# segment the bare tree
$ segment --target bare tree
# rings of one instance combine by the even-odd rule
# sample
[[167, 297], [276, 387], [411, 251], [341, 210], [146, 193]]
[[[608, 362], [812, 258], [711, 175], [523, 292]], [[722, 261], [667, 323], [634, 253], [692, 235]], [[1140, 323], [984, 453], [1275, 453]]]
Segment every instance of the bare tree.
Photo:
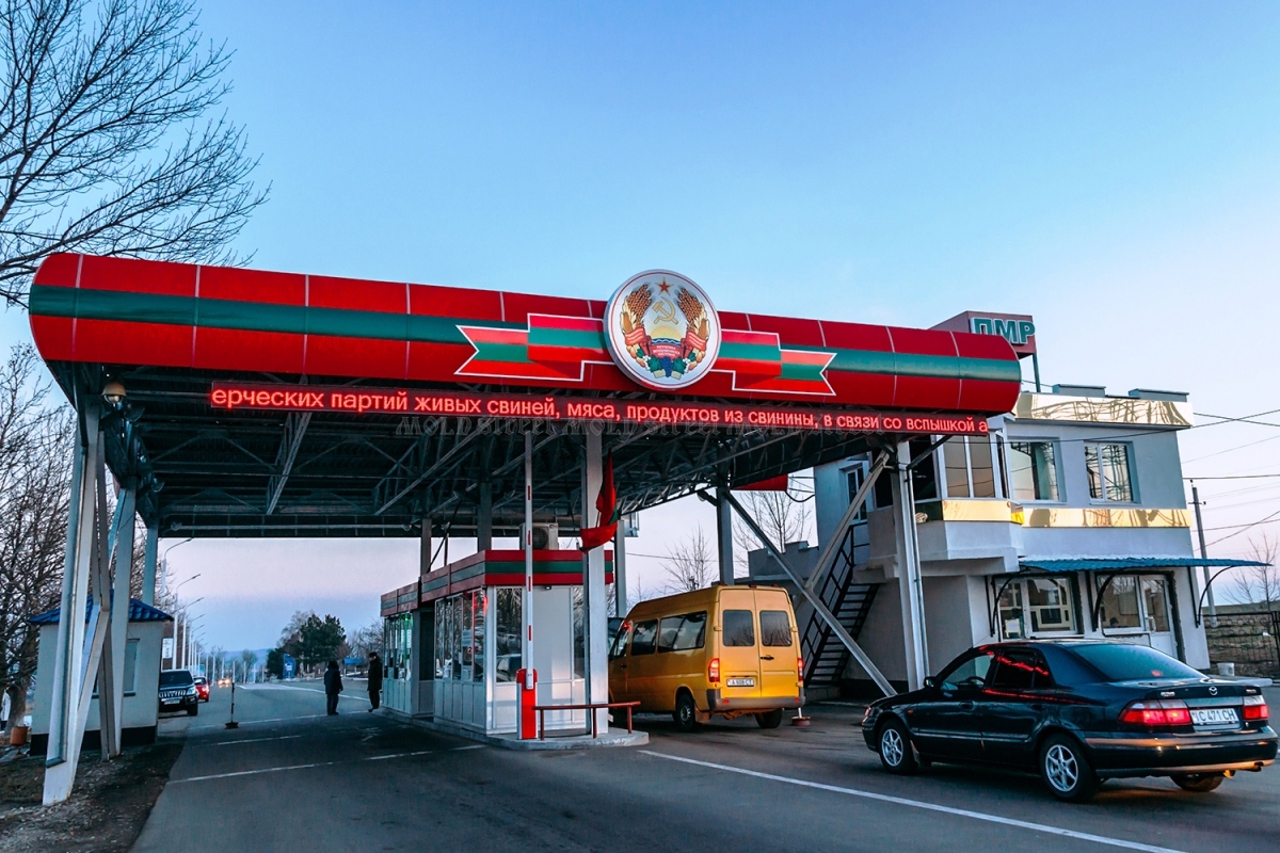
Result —
[[239, 260], [227, 247], [268, 192], [256, 190], [250, 176], [258, 162], [248, 154], [243, 128], [214, 112], [231, 88], [225, 76], [232, 54], [222, 45], [204, 44], [192, 2], [181, 0], [0, 0], [0, 295], [11, 304], [24, 304], [33, 272], [44, 258], [54, 252], [79, 251], [102, 255], [229, 263]]
[[48, 404], [49, 383], [37, 374], [39, 360], [30, 346], [15, 347], [0, 370], [0, 689], [9, 693], [15, 720], [25, 715], [26, 696], [36, 669], [39, 631], [26, 620], [31, 616], [59, 605], [69, 501], [69, 486], [72, 452], [73, 422], [67, 409]]
[[[802, 498], [797, 495], [794, 481], [785, 492], [747, 491], [735, 493], [738, 500], [775, 544], [784, 549], [790, 543], [808, 541], [812, 525], [811, 505], [808, 498]], [[758, 538], [740, 519], [735, 517], [733, 530], [735, 565], [745, 573], [748, 553], [764, 547]]]
[[718, 577], [717, 561], [712, 551], [711, 544], [700, 525], [699, 526], [684, 539], [668, 548], [668, 554], [662, 564], [668, 593], [676, 593], [697, 590], [711, 585]]
[[1280, 552], [1280, 543], [1264, 532], [1258, 541], [1250, 539], [1249, 558], [1254, 561], [1267, 564], [1261, 566], [1243, 567], [1235, 572], [1228, 592], [1232, 598], [1242, 603], [1261, 604], [1264, 609], [1271, 610], [1280, 606], [1280, 570], [1276, 566], [1277, 556]]

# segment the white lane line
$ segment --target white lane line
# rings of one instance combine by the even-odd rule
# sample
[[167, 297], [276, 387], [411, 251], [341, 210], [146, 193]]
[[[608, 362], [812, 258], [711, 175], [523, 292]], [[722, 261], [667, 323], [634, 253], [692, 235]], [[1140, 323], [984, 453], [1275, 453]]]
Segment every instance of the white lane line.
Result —
[[[272, 718], [257, 720], [240, 721], [239, 725], [249, 725], [312, 719], [328, 716], [327, 714], [313, 714], [282, 718]], [[198, 730], [215, 728], [220, 729], [225, 728], [225, 724], [212, 724], [193, 727], [189, 727], [189, 730]]]
[[306, 769], [367, 761], [387, 760], [431, 754], [431, 750], [418, 751], [370, 757], [345, 761], [333, 761], [312, 763], [206, 775], [189, 777], [181, 779], [170, 780], [169, 784], [185, 783], [246, 776], [288, 771]]
[[804, 780], [645, 750], [638, 750], [643, 754], [674, 761], [778, 782], [953, 815], [987, 822], [1016, 827], [1099, 844], [1147, 853], [1183, 853], [1174, 849], [1065, 829], [1058, 827], [893, 796]]
[[454, 748], [450, 751], [465, 751], [470, 750], [481, 749], [485, 748], [486, 744], [474, 744], [476, 745], [471, 745]]
[[[293, 685], [271, 684], [258, 684], [251, 687], [247, 686], [240, 688], [252, 691], [263, 690], [278, 690], [282, 689], [306, 692], [314, 695], [321, 696], [326, 695], [323, 690], [297, 686]], [[342, 699], [367, 703], [369, 699], [360, 697], [353, 695], [347, 695], [340, 693], [338, 699]]]
[[222, 746], [251, 743], [257, 743], [301, 738], [303, 735], [288, 735], [284, 736], [247, 739], [234, 740], [212, 743], [214, 744], [204, 744], [202, 745]]

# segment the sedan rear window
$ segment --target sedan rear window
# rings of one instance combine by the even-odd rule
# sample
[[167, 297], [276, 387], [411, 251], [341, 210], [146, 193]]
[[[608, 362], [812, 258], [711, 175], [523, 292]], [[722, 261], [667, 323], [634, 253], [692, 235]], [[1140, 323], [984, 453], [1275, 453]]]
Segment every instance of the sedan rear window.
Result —
[[177, 671], [163, 671], [160, 675], [159, 686], [164, 687], [191, 686], [194, 683], [192, 675], [187, 671], [179, 670]]
[[1156, 679], [1198, 679], [1204, 677], [1202, 673], [1150, 647], [1124, 644], [1099, 644], [1072, 646], [1072, 651], [1094, 667], [1109, 681], [1117, 682]]

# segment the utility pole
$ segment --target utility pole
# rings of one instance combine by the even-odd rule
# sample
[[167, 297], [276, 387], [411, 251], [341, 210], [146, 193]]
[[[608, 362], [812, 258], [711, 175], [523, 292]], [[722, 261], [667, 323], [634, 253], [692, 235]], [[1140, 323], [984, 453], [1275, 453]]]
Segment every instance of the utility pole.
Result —
[[[1200, 555], [1202, 560], [1207, 560], [1207, 552], [1201, 510], [1201, 503], [1198, 497], [1198, 489], [1192, 479], [1191, 483], [1193, 502], [1195, 509], [1196, 523], [1199, 542]], [[1206, 565], [1202, 567], [1209, 612], [1209, 626], [1218, 627], [1214, 597], [1211, 585], [1210, 567]]]

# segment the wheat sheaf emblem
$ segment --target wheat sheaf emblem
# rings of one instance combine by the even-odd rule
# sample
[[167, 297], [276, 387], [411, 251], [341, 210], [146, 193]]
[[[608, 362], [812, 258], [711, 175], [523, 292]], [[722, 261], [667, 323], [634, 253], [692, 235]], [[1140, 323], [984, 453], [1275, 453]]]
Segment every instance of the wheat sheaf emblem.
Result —
[[[658, 293], [655, 301], [654, 285], [647, 282], [637, 285], [624, 299], [620, 322], [627, 354], [642, 369], [650, 373], [657, 379], [681, 379], [705, 360], [710, 329], [706, 306], [698, 296], [685, 287], [669, 284], [665, 278], [657, 286]], [[678, 310], [685, 321], [682, 334], [674, 310]]]

